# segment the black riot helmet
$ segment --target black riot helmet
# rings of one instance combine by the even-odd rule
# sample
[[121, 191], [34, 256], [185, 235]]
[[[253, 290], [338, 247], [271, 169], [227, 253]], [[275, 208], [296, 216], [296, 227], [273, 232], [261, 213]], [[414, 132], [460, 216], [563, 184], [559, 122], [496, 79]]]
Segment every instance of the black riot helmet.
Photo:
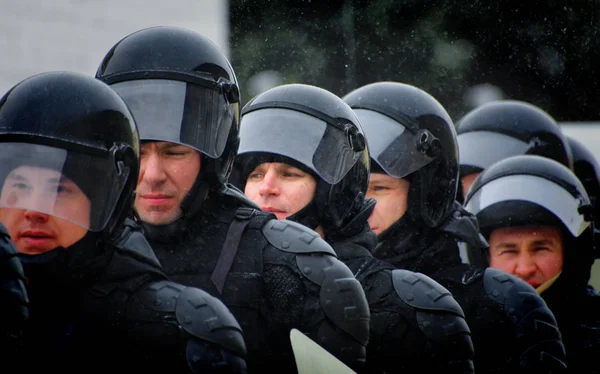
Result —
[[96, 73], [96, 78], [110, 85], [126, 102], [138, 125], [141, 141], [165, 141], [189, 146], [202, 154], [202, 168], [198, 179], [182, 205], [183, 212], [188, 214], [195, 201], [202, 201], [210, 188], [220, 190], [227, 181], [239, 143], [239, 109], [240, 97], [237, 79], [230, 63], [221, 49], [209, 39], [193, 31], [181, 28], [165, 26], [157, 26], [140, 30], [125, 37], [115, 44], [105, 56]]
[[594, 208], [595, 229], [600, 228], [600, 207], [599, 203], [600, 193], [600, 165], [597, 159], [588, 147], [586, 146], [580, 141], [570, 136], [566, 136], [572, 152], [575, 176], [576, 175], [582, 183], [589, 197]]
[[478, 173], [497, 161], [514, 155], [531, 154], [546, 157], [557, 161], [570, 168], [573, 166], [571, 151], [567, 141], [556, 121], [546, 112], [540, 108], [529, 103], [515, 100], [498, 100], [487, 103], [475, 108], [462, 117], [456, 124], [460, 159], [460, 177], [474, 173]]
[[[487, 168], [476, 178], [465, 199], [465, 209], [476, 216], [481, 231], [487, 239], [493, 230], [500, 227], [539, 225], [552, 226], [560, 228], [567, 252], [577, 251], [577, 257], [581, 260], [593, 258], [593, 249], [591, 242], [593, 213], [590, 200], [581, 182], [570, 169], [554, 160], [534, 155], [517, 155], [501, 160]], [[487, 254], [469, 252], [470, 257], [476, 262], [486, 261]], [[573, 242], [581, 238], [579, 245]]]
[[[2, 188], [0, 196], [0, 208], [15, 208], [38, 211], [71, 221], [89, 230], [107, 235], [118, 234], [117, 229], [131, 210], [139, 169], [139, 137], [133, 118], [123, 100], [107, 85], [91, 77], [71, 72], [47, 72], [27, 78], [10, 89], [0, 100], [0, 178]], [[90, 215], [69, 208], [68, 202], [74, 189], [64, 182], [63, 177], [72, 180], [91, 202]]]
[[360, 121], [366, 135], [371, 159], [388, 174], [395, 178], [410, 178], [411, 186], [409, 191], [407, 212], [415, 222], [430, 227], [437, 227], [451, 213], [457, 190], [458, 166], [458, 152], [454, 124], [445, 109], [436, 99], [426, 92], [414, 86], [397, 82], [376, 82], [356, 89], [342, 98], [353, 109]]
[[310, 85], [300, 84], [287, 84], [270, 89], [254, 97], [242, 110], [240, 137], [240, 144], [236, 164], [242, 185], [253, 168], [264, 162], [284, 162], [299, 166], [316, 177], [317, 185], [314, 199], [308, 206], [288, 218], [298, 221], [314, 229], [318, 224], [322, 224], [325, 231], [340, 229], [363, 208], [369, 177], [369, 157], [364, 135], [358, 119], [351, 109], [339, 97], [324, 89]]

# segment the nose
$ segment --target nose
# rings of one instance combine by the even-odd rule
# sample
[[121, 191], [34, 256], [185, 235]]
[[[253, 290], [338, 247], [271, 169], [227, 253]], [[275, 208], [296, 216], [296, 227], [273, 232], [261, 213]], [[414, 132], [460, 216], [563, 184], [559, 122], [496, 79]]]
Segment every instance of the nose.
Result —
[[268, 169], [260, 184], [259, 191], [260, 196], [275, 195], [277, 196], [280, 195], [280, 191], [279, 182], [276, 173], [272, 169]]
[[49, 218], [48, 214], [33, 210], [26, 210], [24, 213], [25, 217], [27, 220], [39, 223], [43, 223], [47, 222]]
[[537, 267], [535, 261], [533, 257], [528, 255], [522, 255], [518, 258], [515, 270], [515, 275], [523, 279], [527, 279], [536, 273]]
[[156, 151], [150, 150], [141, 158], [140, 167], [140, 178], [139, 182], [144, 181], [152, 185], [158, 184], [162, 182], [166, 179], [166, 175], [161, 157]]

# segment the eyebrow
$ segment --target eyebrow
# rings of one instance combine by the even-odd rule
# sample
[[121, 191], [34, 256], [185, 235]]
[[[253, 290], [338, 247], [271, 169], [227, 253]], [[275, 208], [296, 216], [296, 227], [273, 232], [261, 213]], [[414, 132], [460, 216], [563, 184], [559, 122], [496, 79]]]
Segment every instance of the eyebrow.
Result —
[[[60, 184], [61, 183], [74, 183], [72, 180], [63, 175], [59, 176], [61, 177], [55, 178], [57, 177], [50, 178], [46, 180], [46, 183]], [[14, 172], [9, 174], [8, 178], [10, 178], [19, 181], [27, 181], [30, 179], [21, 174]]]
[[180, 144], [168, 142], [165, 143], [167, 144], [164, 144], [158, 148], [165, 150], [163, 149], [169, 149], [181, 147], [189, 148], [191, 149], [190, 147]]
[[22, 175], [15, 172], [10, 172], [7, 178], [13, 179], [19, 181], [24, 181], [28, 180], [27, 178]]
[[386, 179], [380, 179], [382, 180], [375, 179], [371, 179], [370, 181], [369, 179], [369, 184], [383, 185], [388, 186], [392, 186], [396, 185], [395, 181], [390, 180]]
[[[537, 246], [544, 245], [551, 245], [555, 244], [555, 241], [550, 239], [539, 239], [534, 241], [530, 244]], [[517, 247], [517, 245], [513, 243], [501, 243], [496, 245], [495, 244], [494, 248], [513, 248]]]
[[550, 239], [540, 239], [535, 241], [531, 244], [536, 245], [549, 245], [555, 244], [555, 241]]

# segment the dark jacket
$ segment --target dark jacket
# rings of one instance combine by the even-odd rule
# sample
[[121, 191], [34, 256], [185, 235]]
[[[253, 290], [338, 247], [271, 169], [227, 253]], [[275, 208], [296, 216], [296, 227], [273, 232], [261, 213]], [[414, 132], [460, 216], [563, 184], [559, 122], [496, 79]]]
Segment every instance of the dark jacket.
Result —
[[439, 228], [425, 228], [416, 224], [406, 215], [379, 236], [379, 243], [373, 254], [397, 267], [427, 274], [448, 289], [461, 306], [471, 331], [475, 352], [475, 371], [479, 373], [555, 373], [565, 366], [565, 353], [555, 318], [541, 298], [531, 286], [518, 278], [495, 269], [478, 268], [462, 263], [457, 242], [466, 240], [475, 241], [479, 237], [475, 218], [459, 207]]
[[0, 222], [0, 306], [0, 350], [2, 357], [6, 358], [6, 363], [8, 366], [8, 359], [14, 355], [21, 347], [23, 336], [23, 329], [29, 315], [28, 302], [28, 297], [24, 282], [25, 280], [22, 266], [17, 256], [17, 251], [10, 239], [10, 237], [4, 226]]
[[[90, 234], [68, 248], [60, 247], [40, 255], [19, 255], [24, 267], [30, 301], [30, 316], [25, 329], [25, 343], [19, 354], [19, 371], [24, 373], [52, 371], [68, 373], [95, 372], [156, 372], [183, 373], [208, 372], [207, 368], [229, 361], [222, 356], [235, 356], [230, 360], [231, 372], [242, 373], [246, 372], [244, 359], [245, 349], [241, 329], [229, 311], [217, 300], [200, 290], [185, 287], [169, 281], [162, 271], [156, 258], [137, 225], [129, 220], [121, 236], [115, 241], [98, 241], [96, 235]], [[215, 325], [221, 325], [223, 332], [214, 334], [195, 327], [204, 324], [207, 317], [213, 318]], [[198, 310], [191, 310], [186, 306], [191, 303], [208, 305], [209, 317]]]
[[[297, 328], [353, 368], [360, 367], [365, 358], [365, 348], [368, 337], [368, 309], [364, 293], [348, 268], [336, 259], [332, 249], [315, 232], [292, 222], [277, 221], [274, 215], [247, 207], [237, 197], [214, 193], [205, 200], [197, 213], [166, 226], [143, 225], [146, 234], [164, 270], [171, 279], [184, 284], [202, 288], [221, 299], [230, 309], [242, 326], [247, 345], [249, 371], [258, 373], [275, 370], [279, 372], [295, 372], [295, 363], [291, 350], [289, 334], [291, 328]], [[222, 273], [214, 271], [227, 256], [232, 259], [231, 268]], [[225, 281], [221, 290], [216, 285], [215, 277]]]
[[561, 332], [567, 355], [567, 364], [571, 373], [600, 373], [600, 368], [597, 364], [597, 357], [600, 352], [600, 294], [592, 287], [588, 285], [591, 274], [591, 270], [595, 257], [593, 243], [594, 238], [591, 231], [583, 234], [577, 240], [564, 234], [565, 255], [562, 272], [559, 276], [541, 295], [556, 318]]
[[450, 293], [430, 278], [418, 273], [397, 269], [393, 266], [372, 256], [371, 252], [376, 248], [377, 236], [369, 227], [367, 220], [369, 214], [357, 214], [354, 220], [342, 229], [335, 232], [328, 231], [326, 239], [333, 247], [339, 259], [349, 267], [360, 282], [368, 299], [371, 315], [371, 328], [369, 344], [367, 348], [367, 363], [365, 372], [370, 373], [422, 372], [473, 373], [473, 347], [468, 326], [465, 321], [463, 312]]

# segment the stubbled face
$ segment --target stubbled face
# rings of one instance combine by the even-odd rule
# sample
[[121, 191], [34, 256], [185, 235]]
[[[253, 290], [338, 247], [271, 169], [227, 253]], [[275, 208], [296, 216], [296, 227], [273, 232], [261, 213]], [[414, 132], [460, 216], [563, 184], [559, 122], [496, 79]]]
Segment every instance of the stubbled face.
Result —
[[91, 202], [79, 187], [71, 180], [65, 177], [58, 171], [51, 169], [26, 166], [22, 166], [13, 170], [7, 177], [3, 185], [0, 195], [0, 220], [6, 227], [18, 251], [22, 253], [34, 255], [44, 253], [59, 247], [68, 247], [80, 240], [87, 234], [90, 223]]
[[469, 189], [474, 182], [477, 177], [480, 173], [473, 173], [465, 176], [460, 179], [462, 190], [463, 195], [463, 199], [465, 199], [469, 190]]
[[315, 195], [316, 187], [316, 181], [314, 177], [298, 168], [285, 163], [272, 162], [274, 163], [262, 163], [249, 174], [246, 182], [245, 191], [246, 196], [259, 205], [262, 210], [274, 213], [278, 219], [284, 219], [302, 209], [312, 201]]
[[368, 221], [371, 228], [378, 236], [401, 218], [406, 212], [408, 205], [408, 194], [410, 183], [404, 179], [393, 177], [383, 173], [371, 173], [366, 197], [376, 199], [377, 203]]
[[490, 251], [490, 266], [499, 269], [517, 276], [536, 288], [560, 273], [563, 266], [563, 243], [560, 230], [552, 226], [520, 226], [518, 227], [508, 227], [495, 229], [491, 234], [489, 239]]
[[201, 168], [201, 158], [199, 152], [189, 147], [169, 142], [144, 142], [141, 147], [140, 170], [136, 191], [135, 209], [142, 221], [155, 225], [168, 225], [180, 217], [182, 213], [181, 204], [193, 186]]

